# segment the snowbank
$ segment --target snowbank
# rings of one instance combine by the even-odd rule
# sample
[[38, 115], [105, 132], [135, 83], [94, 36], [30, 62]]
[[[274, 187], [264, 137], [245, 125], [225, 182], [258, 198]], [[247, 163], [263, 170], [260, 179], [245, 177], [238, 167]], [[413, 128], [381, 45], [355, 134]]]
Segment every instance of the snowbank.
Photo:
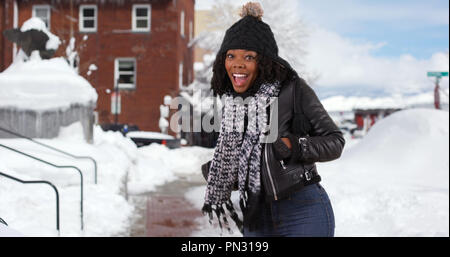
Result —
[[[353, 140], [348, 137], [342, 157], [334, 162], [318, 163], [318, 170], [322, 177], [322, 184], [328, 193], [333, 206], [336, 222], [335, 236], [449, 236], [449, 112], [430, 109], [411, 109], [397, 112], [377, 122], [363, 139]], [[197, 220], [201, 224], [199, 230], [194, 232], [193, 236], [220, 236], [220, 228], [209, 225], [207, 217], [202, 217]], [[188, 191], [186, 196], [197, 208], [201, 208], [204, 199], [205, 185]], [[232, 199], [237, 208], [237, 195], [233, 192]], [[231, 236], [224, 232], [222, 236]]]
[[0, 107], [11, 107], [19, 109], [29, 109], [37, 111], [41, 111], [53, 109], [66, 109], [75, 104], [90, 105], [97, 101], [97, 93], [87, 80], [80, 76], [70, 67], [65, 59], [60, 57], [47, 60], [41, 60], [37, 51], [34, 51], [29, 61], [25, 62], [19, 61], [13, 63], [10, 67], [0, 74]]
[[[80, 135], [79, 124], [74, 124], [62, 130], [59, 137], [51, 140], [45, 139], [39, 139], [39, 141], [79, 156], [92, 156], [98, 163], [98, 184], [94, 184], [94, 173], [93, 162], [86, 160], [75, 160], [71, 158], [21, 139], [0, 139], [0, 143], [20, 150], [58, 165], [74, 165], [82, 170], [84, 183], [83, 193], [84, 231], [81, 231], [80, 204], [80, 177], [77, 171], [73, 169], [64, 169], [60, 170], [6, 150], [0, 147], [0, 165], [3, 172], [23, 180], [48, 180], [58, 188], [60, 199], [60, 222], [61, 236], [110, 236], [126, 234], [134, 208], [132, 204], [126, 201], [123, 190], [127, 172], [134, 166], [137, 147], [131, 140], [125, 138], [118, 132], [103, 132], [99, 127], [95, 127], [95, 140], [93, 144], [87, 144]], [[22, 184], [0, 176], [0, 209], [1, 217], [8, 223], [9, 227], [18, 231], [26, 236], [56, 236], [56, 212], [55, 193], [52, 188], [44, 184]]]
[[[430, 92], [406, 96], [407, 95], [397, 95], [382, 97], [371, 98], [371, 97], [346, 96], [338, 95], [321, 100], [324, 107], [328, 112], [341, 111], [351, 111], [355, 109], [367, 109], [390, 108], [408, 108], [420, 106], [423, 107], [425, 106], [434, 107], [434, 94], [431, 90]], [[441, 93], [441, 98], [440, 100], [442, 105], [447, 105], [448, 109], [449, 98], [444, 95], [449, 95], [449, 89], [443, 89], [444, 93]]]
[[[80, 176], [74, 169], [60, 170], [23, 157], [0, 147], [0, 171], [23, 180], [49, 180], [59, 189], [61, 210], [61, 236], [127, 236], [135, 210], [134, 206], [126, 200], [126, 195], [147, 193], [155, 190], [157, 186], [191, 174], [200, 174], [200, 165], [212, 158], [213, 150], [199, 147], [187, 147], [171, 150], [164, 145], [154, 144], [139, 148], [128, 138], [124, 137], [120, 132], [104, 131], [97, 125], [94, 129], [94, 144], [86, 144], [78, 122], [61, 130], [58, 137], [53, 139], [39, 139], [39, 141], [79, 156], [92, 156], [98, 163], [98, 184], [94, 184], [94, 171], [92, 162], [85, 160], [74, 160], [63, 155], [21, 139], [0, 139], [0, 143], [23, 151], [58, 165], [74, 165], [82, 169], [84, 182], [84, 220], [85, 232], [80, 231]], [[9, 228], [16, 230], [26, 236], [57, 236], [55, 193], [49, 185], [25, 185], [0, 176], [0, 216], [9, 224]]]
[[339, 160], [327, 163], [319, 163], [318, 167], [323, 179], [322, 183], [327, 190], [333, 205], [336, 217], [336, 236], [449, 236], [449, 112], [430, 109], [411, 109], [397, 112], [377, 122], [359, 143], [346, 151]]
[[174, 149], [170, 149], [163, 145], [157, 144], [150, 144], [150, 145], [138, 148], [138, 164], [135, 170], [129, 174], [128, 190], [130, 194], [139, 194], [155, 190], [156, 186], [176, 180], [181, 176], [187, 176], [191, 174], [200, 174], [201, 172], [200, 166], [211, 159], [213, 154], [213, 149], [198, 147], [185, 147]]

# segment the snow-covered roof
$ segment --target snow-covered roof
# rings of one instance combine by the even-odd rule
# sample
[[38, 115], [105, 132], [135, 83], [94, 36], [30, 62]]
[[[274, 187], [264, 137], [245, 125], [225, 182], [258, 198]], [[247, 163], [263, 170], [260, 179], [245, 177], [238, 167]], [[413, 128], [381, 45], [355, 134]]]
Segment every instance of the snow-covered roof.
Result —
[[80, 76], [70, 67], [65, 59], [61, 57], [44, 60], [41, 59], [38, 52], [34, 51], [29, 61], [23, 62], [19, 58], [13, 64], [0, 74], [0, 108], [5, 107], [9, 107], [28, 110], [43, 111], [53, 109], [64, 109], [76, 104], [85, 105], [96, 102], [98, 96], [95, 90], [87, 80]]

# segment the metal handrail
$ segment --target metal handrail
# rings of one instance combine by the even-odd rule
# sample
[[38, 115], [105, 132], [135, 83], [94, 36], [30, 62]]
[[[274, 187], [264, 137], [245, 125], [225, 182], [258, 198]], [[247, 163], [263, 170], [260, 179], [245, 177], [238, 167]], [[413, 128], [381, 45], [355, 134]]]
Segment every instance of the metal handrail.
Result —
[[80, 206], [81, 226], [81, 230], [84, 230], [83, 213], [83, 175], [80, 169], [74, 166], [64, 166], [56, 165], [47, 161], [41, 159], [31, 155], [25, 153], [13, 148], [7, 146], [0, 143], [0, 147], [2, 147], [15, 152], [33, 159], [51, 166], [58, 168], [71, 168], [75, 169], [79, 172], [80, 176], [80, 187], [81, 195]]
[[89, 159], [93, 161], [94, 165], [95, 180], [95, 184], [97, 184], [97, 163], [95, 159], [89, 156], [77, 156], [64, 151], [51, 146], [40, 142], [33, 139], [29, 137], [23, 135], [16, 132], [11, 131], [2, 127], [0, 127], [0, 131], [1, 130], [7, 133], [23, 138], [40, 145], [42, 146], [50, 149], [64, 154], [76, 159]]
[[59, 202], [59, 194], [57, 188], [51, 183], [47, 181], [42, 180], [30, 181], [25, 181], [15, 177], [9, 175], [2, 172], [0, 172], [0, 176], [1, 175], [5, 177], [19, 182], [25, 184], [32, 184], [41, 183], [50, 185], [54, 190], [56, 194], [56, 228], [58, 232], [58, 237], [60, 234], [60, 218], [59, 213], [60, 215]]
[[9, 225], [0, 217], [0, 223], [2, 223], [7, 226]]

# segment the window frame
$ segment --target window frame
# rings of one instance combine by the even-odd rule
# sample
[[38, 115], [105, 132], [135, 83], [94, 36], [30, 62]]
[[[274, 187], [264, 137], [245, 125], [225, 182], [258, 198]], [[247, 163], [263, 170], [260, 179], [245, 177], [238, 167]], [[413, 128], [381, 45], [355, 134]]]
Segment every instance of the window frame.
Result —
[[[132, 31], [135, 32], [150, 32], [151, 30], [151, 4], [133, 4], [132, 9]], [[137, 20], [138, 18], [136, 14], [136, 10], [139, 8], [147, 8], [147, 28], [138, 28], [137, 25]]]
[[[121, 58], [116, 58], [114, 64], [114, 88], [118, 88], [120, 90], [136, 90], [137, 86], [137, 63], [136, 58], [130, 57], [119, 57]], [[119, 83], [118, 80], [121, 74], [125, 73], [129, 73], [127, 72], [120, 72], [119, 69], [119, 65], [120, 61], [132, 61], [134, 65], [134, 70], [132, 75], [134, 76], [134, 84], [126, 83]], [[131, 74], [127, 74], [125, 75], [129, 75]]]
[[183, 37], [185, 37], [185, 13], [183, 9], [180, 13], [180, 35]]
[[[39, 8], [46, 9], [47, 11], [47, 20], [48, 24], [47, 25], [47, 29], [50, 30], [51, 26], [51, 9], [50, 5], [42, 4], [32, 5], [32, 17], [42, 18], [41, 19], [43, 18], [36, 16], [36, 9], [41, 9]], [[45, 21], [43, 20], [44, 22], [45, 24]]]
[[[98, 24], [98, 9], [97, 5], [91, 4], [84, 4], [79, 6], [79, 31], [82, 32], [97, 32]], [[87, 18], [83, 16], [83, 10], [88, 9], [89, 9], [92, 8], [94, 9], [94, 19], [93, 17], [94, 23], [94, 28], [85, 28], [84, 26], [84, 22], [86, 19]], [[88, 20], [92, 20], [90, 16]]]
[[184, 68], [184, 64], [185, 63], [181, 62], [179, 64], [179, 88], [182, 89], [183, 89], [184, 85], [183, 84]]
[[190, 42], [193, 38], [193, 22], [191, 19], [189, 22], [189, 40]]

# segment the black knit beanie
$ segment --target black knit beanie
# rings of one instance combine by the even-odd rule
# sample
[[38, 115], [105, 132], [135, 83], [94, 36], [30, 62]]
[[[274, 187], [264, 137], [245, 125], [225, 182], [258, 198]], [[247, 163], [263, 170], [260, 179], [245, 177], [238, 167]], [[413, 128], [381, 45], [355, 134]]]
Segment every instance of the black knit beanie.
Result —
[[240, 14], [242, 18], [227, 30], [219, 51], [218, 55], [224, 54], [231, 49], [243, 49], [257, 52], [271, 58], [286, 68], [292, 69], [288, 62], [278, 56], [278, 47], [273, 33], [269, 25], [262, 21], [263, 11], [259, 3], [249, 2], [244, 5]]

